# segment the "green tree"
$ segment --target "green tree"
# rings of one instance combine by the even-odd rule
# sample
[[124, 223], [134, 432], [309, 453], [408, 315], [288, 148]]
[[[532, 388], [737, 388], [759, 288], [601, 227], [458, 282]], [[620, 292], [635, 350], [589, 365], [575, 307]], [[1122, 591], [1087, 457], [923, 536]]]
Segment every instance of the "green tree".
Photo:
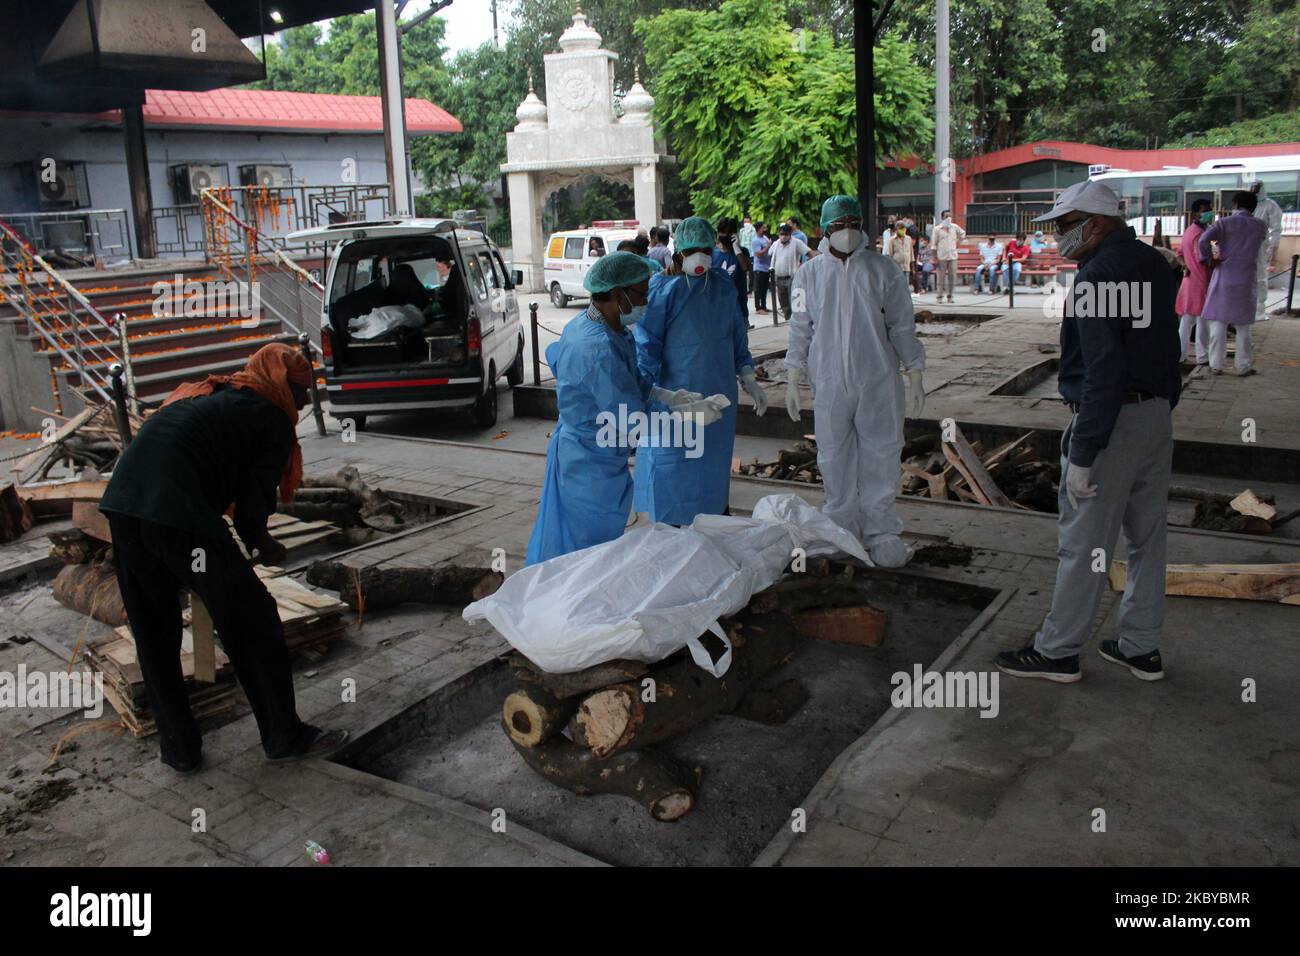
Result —
[[[852, 50], [822, 31], [791, 29], [786, 0], [727, 0], [715, 11], [672, 10], [637, 23], [637, 34], [644, 39], [646, 60], [652, 74], [656, 121], [682, 164], [694, 211], [710, 217], [745, 212], [771, 220], [794, 212], [810, 219], [831, 192], [856, 192], [856, 104]], [[932, 101], [932, 79], [914, 65], [911, 46], [895, 36], [881, 38], [876, 49], [876, 149], [881, 157], [928, 151], [933, 133], [928, 104]]]

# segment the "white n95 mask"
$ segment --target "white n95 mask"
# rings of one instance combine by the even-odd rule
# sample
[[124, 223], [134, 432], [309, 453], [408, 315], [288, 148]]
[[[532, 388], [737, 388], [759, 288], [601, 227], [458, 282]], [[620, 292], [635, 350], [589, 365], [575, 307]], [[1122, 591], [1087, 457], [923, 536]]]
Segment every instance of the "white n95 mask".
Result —
[[696, 252], [685, 257], [683, 263], [683, 270], [685, 275], [695, 277], [705, 275], [711, 267], [712, 257], [708, 253]]
[[850, 228], [842, 228], [830, 234], [829, 241], [831, 246], [834, 250], [843, 254], [849, 254], [858, 247], [862, 240], [863, 234], [860, 229]]

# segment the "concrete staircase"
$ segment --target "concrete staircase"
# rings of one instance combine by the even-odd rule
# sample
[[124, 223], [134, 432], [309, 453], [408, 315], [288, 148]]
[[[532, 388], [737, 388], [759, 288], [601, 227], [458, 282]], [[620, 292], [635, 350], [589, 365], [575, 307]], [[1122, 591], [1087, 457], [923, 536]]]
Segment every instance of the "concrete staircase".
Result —
[[[153, 315], [155, 282], [173, 282], [178, 272], [187, 280], [220, 279], [215, 267], [188, 265], [120, 275], [103, 274], [72, 283], [106, 319], [122, 312], [126, 318], [131, 362], [139, 401], [158, 402], [182, 382], [198, 380], [210, 374], [228, 374], [243, 367], [249, 355], [271, 342], [295, 343], [296, 337], [277, 319], [262, 315], [251, 325], [238, 315], [217, 307], [205, 307], [196, 315]], [[24, 341], [30, 350], [30, 361], [52, 369], [65, 399], [81, 385], [81, 377], [28, 323], [11, 302], [0, 303], [0, 324], [11, 325], [16, 349], [21, 352]], [[85, 327], [84, 338], [102, 341], [118, 352], [118, 339], [115, 330], [99, 326]], [[52, 383], [44, 396], [34, 395], [28, 404], [53, 408]], [[108, 362], [87, 362], [88, 369], [106, 366]], [[15, 355], [13, 361], [26, 364], [27, 356]], [[33, 382], [37, 376], [23, 376]]]

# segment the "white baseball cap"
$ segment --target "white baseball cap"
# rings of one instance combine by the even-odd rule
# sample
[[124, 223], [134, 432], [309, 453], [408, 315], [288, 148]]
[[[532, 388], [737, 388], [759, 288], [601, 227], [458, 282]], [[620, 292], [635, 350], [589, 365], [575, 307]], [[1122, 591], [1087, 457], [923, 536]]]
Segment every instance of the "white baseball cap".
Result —
[[1032, 220], [1035, 223], [1053, 221], [1071, 212], [1083, 212], [1095, 215], [1119, 216], [1119, 197], [1107, 186], [1100, 182], [1088, 180], [1069, 187], [1058, 196], [1052, 209], [1047, 213]]

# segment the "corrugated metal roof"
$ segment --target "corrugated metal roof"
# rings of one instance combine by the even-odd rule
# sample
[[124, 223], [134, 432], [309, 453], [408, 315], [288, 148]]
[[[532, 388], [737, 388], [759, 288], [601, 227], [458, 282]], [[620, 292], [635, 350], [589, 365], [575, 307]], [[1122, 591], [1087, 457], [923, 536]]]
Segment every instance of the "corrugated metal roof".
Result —
[[[145, 128], [214, 128], [300, 132], [383, 132], [381, 101], [378, 96], [358, 96], [228, 88], [202, 92], [167, 90], [148, 90], [143, 111]], [[463, 128], [458, 119], [429, 100], [406, 98], [405, 104], [408, 132], [412, 135], [461, 132]], [[98, 118], [118, 122], [120, 118], [118, 111], [109, 111]]]

